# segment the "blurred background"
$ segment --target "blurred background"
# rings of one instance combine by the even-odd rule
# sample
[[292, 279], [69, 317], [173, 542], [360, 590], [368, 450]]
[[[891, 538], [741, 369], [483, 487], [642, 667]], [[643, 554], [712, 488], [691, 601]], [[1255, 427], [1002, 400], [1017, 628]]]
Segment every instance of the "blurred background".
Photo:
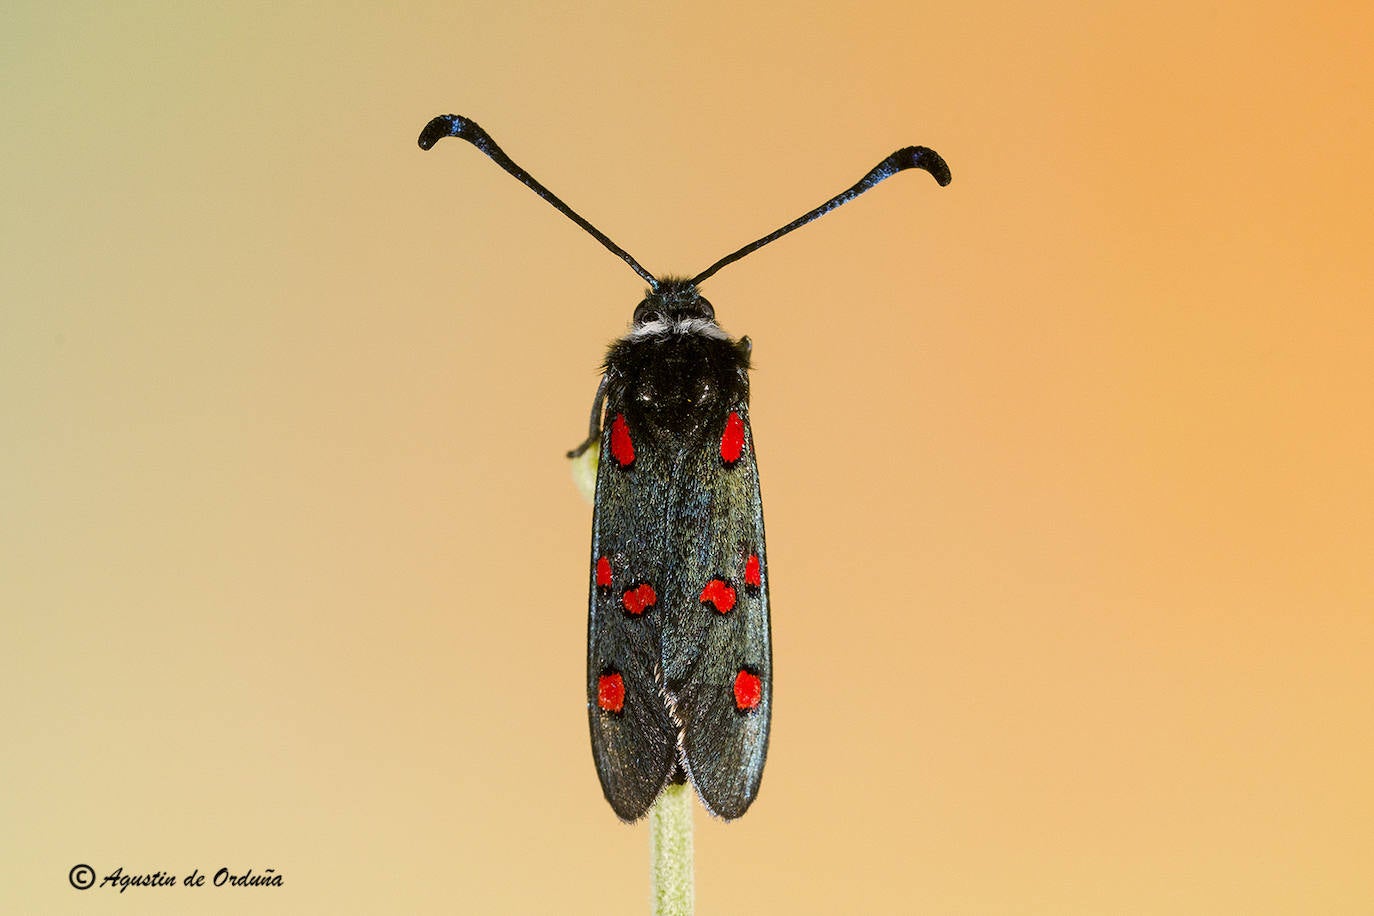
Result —
[[[872, 4], [414, 4], [399, 8], [317, 5], [16, 4], [3, 10], [0, 244], [0, 547], [3, 903], [11, 912], [646, 913], [648, 828], [619, 824], [601, 795], [588, 747], [583, 691], [590, 508], [575, 491], [563, 453], [582, 438], [605, 344], [623, 331], [644, 285], [622, 264], [469, 146], [451, 141], [423, 154], [414, 139], [433, 114], [473, 116], [526, 168], [656, 273], [692, 273], [849, 185], [895, 147], [925, 143], [950, 161], [952, 186], [907, 174], [708, 281], [723, 326], [754, 338], [753, 416], [768, 524], [777, 682], [772, 746], [759, 802], [737, 823], [697, 818], [697, 898], [701, 913], [1366, 913], [1374, 911], [1374, 489], [1370, 34], [1370, 4]], [[71, 888], [67, 870], [80, 862], [106, 873], [276, 870], [283, 888]]]

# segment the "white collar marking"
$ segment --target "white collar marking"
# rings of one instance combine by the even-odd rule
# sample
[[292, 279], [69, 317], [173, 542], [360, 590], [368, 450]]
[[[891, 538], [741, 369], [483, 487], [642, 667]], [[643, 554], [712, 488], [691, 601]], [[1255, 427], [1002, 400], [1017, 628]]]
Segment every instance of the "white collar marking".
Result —
[[645, 337], [669, 334], [695, 334], [714, 339], [728, 340], [729, 336], [712, 320], [703, 318], [690, 318], [671, 323], [665, 319], [659, 319], [633, 328], [627, 336], [628, 339], [637, 339]]

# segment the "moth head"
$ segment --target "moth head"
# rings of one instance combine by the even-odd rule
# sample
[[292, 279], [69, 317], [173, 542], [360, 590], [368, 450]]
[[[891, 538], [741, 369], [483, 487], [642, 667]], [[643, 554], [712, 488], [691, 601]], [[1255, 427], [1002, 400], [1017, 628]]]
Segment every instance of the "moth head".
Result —
[[662, 325], [665, 330], [687, 321], [700, 320], [714, 323], [715, 315], [713, 307], [709, 301], [702, 297], [692, 281], [679, 278], [666, 278], [653, 287], [646, 291], [646, 295], [636, 308], [633, 317], [633, 328], [638, 329], [653, 325]]

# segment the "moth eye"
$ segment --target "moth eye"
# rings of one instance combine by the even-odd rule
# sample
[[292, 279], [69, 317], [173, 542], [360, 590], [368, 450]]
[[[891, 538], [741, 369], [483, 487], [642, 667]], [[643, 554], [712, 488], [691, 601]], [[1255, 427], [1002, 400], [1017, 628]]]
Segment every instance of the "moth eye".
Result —
[[660, 313], [655, 311], [646, 311], [637, 318], [637, 324], [643, 325], [659, 321], [662, 317]]

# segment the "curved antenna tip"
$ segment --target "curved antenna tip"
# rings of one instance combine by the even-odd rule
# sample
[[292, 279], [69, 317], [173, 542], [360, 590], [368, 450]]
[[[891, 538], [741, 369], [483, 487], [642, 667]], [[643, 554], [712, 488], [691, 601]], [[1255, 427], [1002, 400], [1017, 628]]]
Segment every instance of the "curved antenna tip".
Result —
[[692, 279], [691, 283], [698, 284], [712, 276], [720, 269], [865, 193], [879, 183], [904, 170], [918, 168], [930, 173], [941, 187], [949, 185], [951, 178], [949, 167], [940, 155], [933, 150], [923, 146], [909, 146], [896, 151], [881, 161], [853, 186], [798, 218], [750, 244], [722, 258]]
[[911, 146], [899, 150], [892, 155], [891, 160], [898, 170], [913, 168], [919, 168], [930, 173], [941, 187], [949, 185], [952, 179], [949, 167], [940, 155], [930, 148], [919, 146]]
[[468, 119], [457, 115], [449, 114], [435, 117], [428, 122], [419, 135], [418, 144], [422, 150], [429, 150], [441, 139], [448, 137], [456, 137], [463, 136], [468, 130], [469, 126], [477, 126]]
[[457, 137], [470, 143], [499, 166], [576, 224], [614, 254], [622, 259], [636, 274], [656, 288], [659, 282], [631, 256], [590, 223], [574, 211], [512, 160], [496, 143], [487, 132], [471, 119], [453, 113], [432, 118], [420, 133], [417, 143], [422, 150], [429, 150], [444, 137]]

